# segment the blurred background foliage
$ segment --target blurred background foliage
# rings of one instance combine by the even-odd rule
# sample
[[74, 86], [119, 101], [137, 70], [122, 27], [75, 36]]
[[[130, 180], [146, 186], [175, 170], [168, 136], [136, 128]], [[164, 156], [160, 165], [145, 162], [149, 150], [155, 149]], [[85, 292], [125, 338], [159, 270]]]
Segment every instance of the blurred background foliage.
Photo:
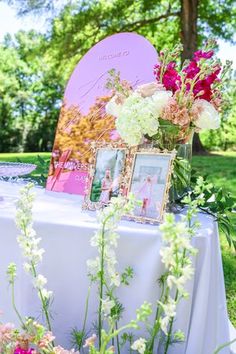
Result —
[[[47, 30], [44, 34], [33, 31], [20, 31], [13, 37], [6, 35], [0, 47], [0, 152], [51, 151], [60, 107], [66, 83], [74, 67], [81, 57], [90, 47], [103, 38], [110, 34], [126, 31], [134, 31], [147, 37], [159, 51], [164, 47], [170, 47], [177, 42], [182, 42], [184, 46], [183, 59], [191, 56], [193, 51], [197, 49], [210, 36], [232, 41], [236, 26], [236, 12], [234, 0], [192, 0], [135, 0], [82, 0], [78, 1], [50, 0], [1, 0], [16, 8], [19, 16], [35, 15], [35, 21], [42, 15], [45, 19], [45, 26]], [[224, 116], [222, 125], [224, 129], [218, 131], [202, 134], [201, 141], [208, 150], [217, 149], [236, 149], [236, 137], [235, 78], [232, 78], [232, 85], [228, 88], [231, 105]]]

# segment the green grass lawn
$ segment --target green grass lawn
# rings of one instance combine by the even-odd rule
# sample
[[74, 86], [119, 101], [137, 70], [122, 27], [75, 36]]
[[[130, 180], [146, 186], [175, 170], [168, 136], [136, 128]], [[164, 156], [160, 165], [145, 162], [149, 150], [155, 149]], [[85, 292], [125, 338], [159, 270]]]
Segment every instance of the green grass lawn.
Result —
[[[197, 170], [199, 174], [207, 177], [216, 187], [222, 187], [226, 190], [231, 192], [236, 199], [236, 152], [219, 152], [206, 156], [193, 156], [193, 168]], [[228, 244], [226, 243], [224, 235], [221, 235], [221, 240], [223, 263], [227, 298], [228, 310], [231, 320], [236, 328], [236, 256], [233, 250], [229, 248]], [[16, 161], [19, 159], [23, 162], [33, 163], [38, 164], [38, 160], [37, 156], [40, 155], [45, 162], [45, 172], [46, 172], [48, 163], [50, 158], [50, 153], [33, 153], [15, 154], [0, 154], [0, 161]], [[40, 168], [32, 173], [36, 177], [40, 172]], [[234, 220], [236, 225], [236, 214]]]
[[[236, 199], [236, 152], [228, 152], [220, 153], [218, 152], [208, 156], [193, 156], [193, 168], [200, 172], [200, 174], [206, 175], [208, 179], [218, 187], [222, 187], [226, 190], [231, 192]], [[221, 233], [221, 243], [223, 263], [226, 290], [227, 298], [228, 310], [231, 320], [236, 328], [236, 256], [234, 252], [229, 248], [224, 236]], [[235, 224], [236, 226], [236, 213], [233, 218]], [[236, 228], [234, 233], [236, 235]]]

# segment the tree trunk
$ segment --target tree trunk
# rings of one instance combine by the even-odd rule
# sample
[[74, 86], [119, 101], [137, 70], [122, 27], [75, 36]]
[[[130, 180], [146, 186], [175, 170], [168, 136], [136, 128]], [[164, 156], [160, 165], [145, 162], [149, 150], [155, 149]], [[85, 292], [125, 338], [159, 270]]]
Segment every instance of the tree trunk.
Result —
[[186, 59], [190, 59], [192, 58], [194, 53], [197, 49], [197, 30], [198, 8], [198, 1], [200, 0], [181, 0], [181, 40], [183, 45], [182, 62]]
[[[180, 17], [181, 27], [181, 40], [183, 45], [182, 62], [186, 59], [191, 59], [194, 53], [197, 49], [198, 44], [197, 41], [197, 28], [198, 10], [198, 6], [199, 0], [181, 0], [181, 13]], [[193, 152], [200, 154], [206, 152], [200, 140], [199, 135], [195, 133], [193, 141]]]

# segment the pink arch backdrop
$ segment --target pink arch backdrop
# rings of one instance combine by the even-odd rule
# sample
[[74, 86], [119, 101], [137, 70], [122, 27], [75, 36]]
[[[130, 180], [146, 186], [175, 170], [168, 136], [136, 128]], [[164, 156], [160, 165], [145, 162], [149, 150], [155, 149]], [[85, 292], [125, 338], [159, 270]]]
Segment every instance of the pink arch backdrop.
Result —
[[89, 50], [77, 65], [70, 78], [66, 88], [57, 128], [52, 155], [46, 189], [53, 191], [84, 195], [85, 188], [85, 181], [87, 176], [91, 154], [91, 142], [94, 141], [104, 140], [108, 142], [113, 140], [120, 139], [115, 129], [115, 122], [114, 117], [107, 115], [105, 111], [105, 106], [111, 96], [111, 92], [105, 87], [107, 79], [109, 75], [109, 70], [114, 69], [120, 72], [121, 79], [125, 79], [131, 83], [133, 87], [142, 84], [153, 81], [153, 68], [157, 61], [157, 52], [150, 42], [144, 37], [134, 33], [119, 33], [108, 37], [101, 41]]

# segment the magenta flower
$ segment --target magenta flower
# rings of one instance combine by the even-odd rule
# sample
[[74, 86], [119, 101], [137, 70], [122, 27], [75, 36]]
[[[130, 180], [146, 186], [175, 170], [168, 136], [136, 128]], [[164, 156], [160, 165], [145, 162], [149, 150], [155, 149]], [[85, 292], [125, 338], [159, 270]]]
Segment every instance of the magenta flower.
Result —
[[195, 85], [193, 91], [194, 97], [198, 96], [198, 98], [204, 99], [210, 102], [212, 95], [211, 85], [208, 84], [206, 80], [199, 80]]
[[189, 79], [194, 79], [197, 74], [199, 73], [200, 69], [195, 61], [191, 61], [188, 66], [187, 66], [182, 70], [187, 74], [186, 78]]
[[201, 60], [202, 59], [209, 59], [214, 55], [214, 51], [212, 50], [205, 52], [201, 50], [199, 50], [195, 52], [194, 55], [194, 60], [197, 62]]
[[14, 354], [32, 354], [34, 353], [34, 349], [31, 349], [33, 348], [27, 350], [23, 349], [19, 346], [15, 349]]
[[[181, 80], [180, 76], [175, 68], [176, 67], [176, 63], [175, 62], [171, 62], [167, 64], [166, 68], [162, 77], [162, 83], [164, 86], [166, 90], [171, 91], [174, 93], [180, 88]], [[161, 66], [158, 64], [154, 66], [154, 75], [156, 76], [156, 80], [160, 83]]]
[[[212, 95], [213, 94], [212, 87], [215, 81], [219, 81], [218, 74], [219, 74], [221, 69], [220, 67], [216, 67], [216, 70], [210, 74], [206, 76], [203, 80], [198, 80], [195, 85], [193, 91], [194, 96], [198, 95], [198, 98], [204, 99], [208, 101], [211, 101]], [[200, 92], [202, 92], [203, 93], [199, 95]]]

